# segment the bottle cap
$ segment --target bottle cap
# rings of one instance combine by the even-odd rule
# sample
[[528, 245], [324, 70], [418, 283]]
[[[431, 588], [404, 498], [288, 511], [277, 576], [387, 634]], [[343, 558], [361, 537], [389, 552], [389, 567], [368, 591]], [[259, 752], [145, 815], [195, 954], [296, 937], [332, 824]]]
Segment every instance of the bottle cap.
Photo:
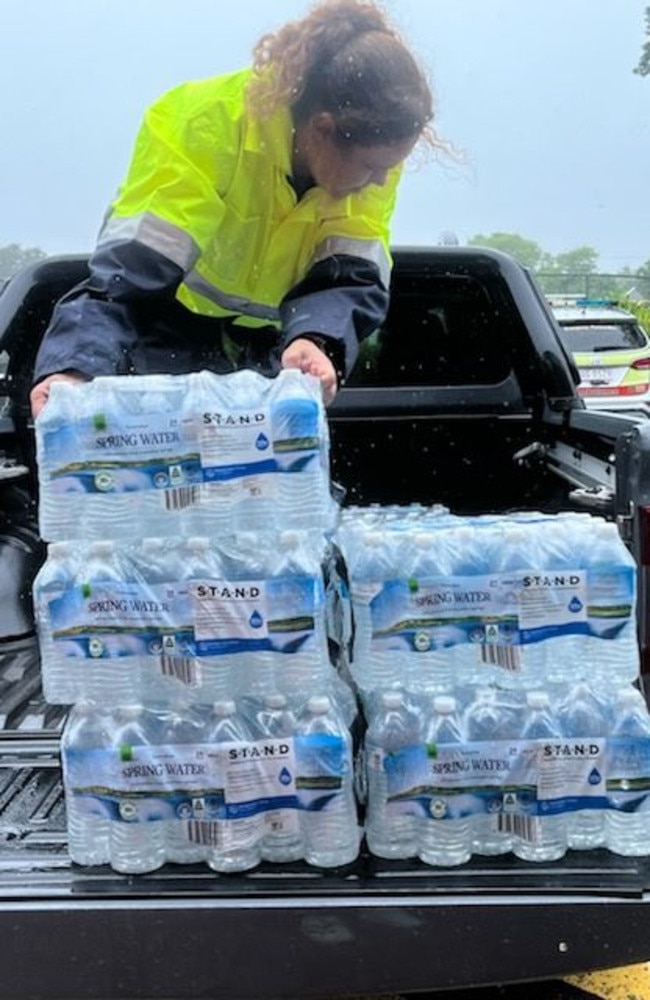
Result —
[[280, 543], [283, 548], [294, 548], [298, 546], [300, 542], [300, 533], [294, 530], [288, 530], [282, 532], [280, 536]]
[[236, 713], [236, 704], [234, 700], [230, 699], [222, 699], [213, 703], [212, 709], [214, 715], [225, 717]]
[[288, 702], [286, 696], [280, 693], [272, 693], [264, 696], [264, 707], [271, 709], [281, 709], [286, 707]]
[[310, 698], [307, 703], [307, 709], [312, 714], [325, 714], [330, 710], [331, 706], [330, 698], [326, 695], [317, 695]]
[[540, 709], [547, 708], [550, 702], [547, 692], [538, 690], [536, 691], [528, 691], [526, 695], [526, 702], [529, 708]]
[[452, 714], [456, 708], [456, 701], [453, 696], [445, 695], [439, 695], [434, 698], [433, 705], [434, 710], [436, 713], [445, 715]]
[[158, 552], [165, 547], [165, 539], [160, 537], [145, 537], [142, 542], [142, 548], [143, 552]]
[[382, 705], [386, 708], [395, 709], [403, 706], [403, 697], [400, 691], [384, 691], [381, 696]]
[[192, 550], [207, 550], [210, 546], [210, 539], [205, 536], [192, 536], [187, 539], [187, 547]]
[[90, 554], [93, 556], [100, 556], [100, 557], [112, 555], [115, 549], [113, 541], [107, 540], [97, 540], [99, 541], [92, 542], [90, 546]]
[[48, 555], [57, 558], [71, 554], [73, 550], [73, 544], [69, 541], [59, 541], [57, 542], [53, 542], [48, 545]]

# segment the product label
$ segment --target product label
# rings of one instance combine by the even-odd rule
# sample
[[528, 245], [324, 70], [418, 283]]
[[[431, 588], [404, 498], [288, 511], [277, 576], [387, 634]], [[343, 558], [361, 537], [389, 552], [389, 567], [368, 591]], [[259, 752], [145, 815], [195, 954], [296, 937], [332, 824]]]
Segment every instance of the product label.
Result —
[[67, 589], [48, 603], [53, 642], [59, 656], [93, 659], [132, 656], [160, 657], [163, 672], [182, 677], [189, 670], [187, 683], [197, 682], [196, 667], [191, 664], [195, 657], [215, 656], [264, 650], [288, 655], [315, 649], [315, 621], [324, 604], [324, 590], [322, 581], [304, 574], [260, 580], [238, 581], [199, 579], [185, 583], [150, 585], [140, 582], [109, 581], [91, 582]]
[[[159, 746], [125, 745], [114, 749], [82, 750], [68, 747], [63, 753], [66, 792], [75, 796], [77, 803], [114, 821], [142, 822], [176, 819], [206, 823], [260, 819], [250, 827], [261, 835], [268, 824], [292, 825], [295, 821], [287, 819], [286, 812], [304, 809], [328, 810], [338, 807], [345, 777], [351, 773], [351, 761], [347, 745], [342, 738], [321, 735], [214, 744]], [[223, 838], [223, 832], [217, 828], [210, 834], [201, 835]]]
[[104, 581], [97, 583], [91, 582], [67, 589], [62, 595], [49, 600], [49, 617], [55, 649], [60, 656], [93, 659], [132, 656], [161, 656], [164, 650], [178, 652], [188, 649], [193, 637], [192, 625], [188, 617], [188, 602], [183, 587], [174, 584], [150, 585], [135, 582]]
[[98, 412], [92, 419], [64, 425], [45, 434], [43, 439], [44, 467], [49, 469], [50, 485], [54, 492], [78, 492], [109, 494], [169, 489], [201, 483], [200, 457], [191, 444], [178, 417], [168, 414], [142, 416], [124, 413], [109, 416]]
[[612, 737], [607, 740], [607, 790], [610, 807], [629, 812], [646, 811], [650, 806], [650, 737]]
[[388, 794], [387, 809], [396, 813], [408, 813], [437, 820], [484, 814], [495, 816], [503, 812], [515, 816], [551, 815], [581, 809], [606, 807], [607, 763], [604, 739], [588, 739], [557, 742], [520, 740], [464, 743], [456, 745], [419, 745], [376, 757], [374, 766], [381, 765], [386, 773]]
[[322, 585], [314, 577], [297, 575], [257, 581], [196, 580], [190, 583], [189, 591], [196, 652], [200, 657], [263, 650], [291, 654], [314, 646], [315, 614], [321, 610], [324, 598]]
[[588, 575], [588, 587], [589, 603], [588, 614], [590, 635], [603, 639], [616, 639], [626, 627], [631, 626], [634, 607], [635, 591], [635, 572], [633, 568], [621, 565], [596, 572], [590, 571]]
[[[203, 479], [214, 488], [219, 484], [219, 495], [236, 495], [236, 491], [242, 491], [249, 496], [273, 497], [277, 488], [274, 473], [299, 473], [317, 466], [322, 445], [319, 424], [320, 415], [317, 403], [311, 400], [288, 399], [271, 407], [260, 406], [254, 409], [237, 409], [205, 411], [200, 415], [196, 429]], [[230, 482], [230, 493], [225, 487]]]
[[425, 578], [421, 580], [390, 580], [380, 584], [368, 584], [355, 590], [355, 599], [370, 606], [374, 649], [408, 649], [418, 653], [441, 649], [464, 643], [498, 646], [517, 646], [547, 638], [587, 630], [587, 608], [585, 573], [569, 571], [550, 575], [538, 575], [522, 571], [516, 574], [508, 573], [458, 577]]
[[533, 641], [586, 630], [587, 613], [586, 574], [578, 569], [542, 572], [530, 572], [513, 578], [517, 599], [522, 642]]

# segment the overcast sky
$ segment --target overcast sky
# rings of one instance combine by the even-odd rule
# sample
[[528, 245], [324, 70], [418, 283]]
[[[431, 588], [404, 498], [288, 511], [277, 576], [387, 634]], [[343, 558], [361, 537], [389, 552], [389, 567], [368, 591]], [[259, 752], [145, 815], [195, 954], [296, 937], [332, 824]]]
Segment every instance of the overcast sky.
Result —
[[[438, 243], [442, 232], [453, 231], [462, 243], [477, 233], [517, 232], [553, 254], [586, 244], [598, 249], [600, 271], [639, 266], [650, 258], [650, 79], [633, 74], [645, 39], [643, 13], [648, 0], [390, 0], [384, 5], [425, 66], [436, 93], [438, 132], [464, 151], [465, 165], [414, 158], [403, 180], [393, 230], [394, 244]], [[125, 170], [141, 114], [151, 100], [178, 82], [237, 69], [249, 63], [252, 46], [262, 33], [306, 12], [312, 4], [303, 0], [0, 0], [0, 246], [13, 242], [54, 253], [85, 252], [92, 248], [99, 222]]]

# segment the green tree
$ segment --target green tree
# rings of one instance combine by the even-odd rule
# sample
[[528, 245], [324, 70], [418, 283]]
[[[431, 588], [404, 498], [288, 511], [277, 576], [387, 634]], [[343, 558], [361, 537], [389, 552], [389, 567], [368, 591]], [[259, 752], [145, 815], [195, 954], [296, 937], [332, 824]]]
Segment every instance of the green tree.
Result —
[[513, 233], [495, 232], [488, 236], [479, 233], [467, 241], [469, 246], [492, 248], [509, 254], [525, 266], [533, 270], [539, 270], [544, 260], [545, 256], [540, 246], [535, 242]]
[[0, 280], [8, 278], [29, 264], [37, 261], [46, 257], [45, 252], [37, 248], [24, 248], [17, 244], [13, 243], [0, 247]]
[[645, 42], [639, 62], [634, 71], [636, 73], [643, 76], [650, 75], [650, 7], [646, 7], [645, 12], [645, 34], [649, 36], [649, 40]]
[[587, 245], [583, 245], [556, 255], [553, 261], [553, 269], [558, 271], [576, 274], [591, 274], [595, 273], [599, 255], [597, 250]]

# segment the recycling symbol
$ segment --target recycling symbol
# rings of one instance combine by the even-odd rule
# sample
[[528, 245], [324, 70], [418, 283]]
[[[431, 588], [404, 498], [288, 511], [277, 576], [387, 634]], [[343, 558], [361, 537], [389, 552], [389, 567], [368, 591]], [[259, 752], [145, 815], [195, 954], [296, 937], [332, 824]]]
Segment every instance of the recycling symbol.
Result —
[[88, 648], [91, 657], [96, 658], [101, 657], [104, 650], [104, 646], [101, 640], [96, 637], [94, 637], [89, 640], [89, 644]]
[[98, 491], [105, 492], [113, 488], [113, 477], [108, 471], [101, 471], [94, 476], [94, 485]]
[[433, 818], [440, 819], [446, 815], [447, 809], [447, 804], [442, 800], [438, 799], [436, 800], [432, 800], [430, 804], [430, 812]]
[[431, 645], [431, 641], [427, 632], [421, 631], [415, 633], [413, 642], [416, 650], [420, 652], [425, 652], [429, 650]]
[[131, 802], [126, 801], [119, 804], [119, 813], [122, 820], [131, 821], [135, 819], [137, 815], [137, 810], [135, 805]]

